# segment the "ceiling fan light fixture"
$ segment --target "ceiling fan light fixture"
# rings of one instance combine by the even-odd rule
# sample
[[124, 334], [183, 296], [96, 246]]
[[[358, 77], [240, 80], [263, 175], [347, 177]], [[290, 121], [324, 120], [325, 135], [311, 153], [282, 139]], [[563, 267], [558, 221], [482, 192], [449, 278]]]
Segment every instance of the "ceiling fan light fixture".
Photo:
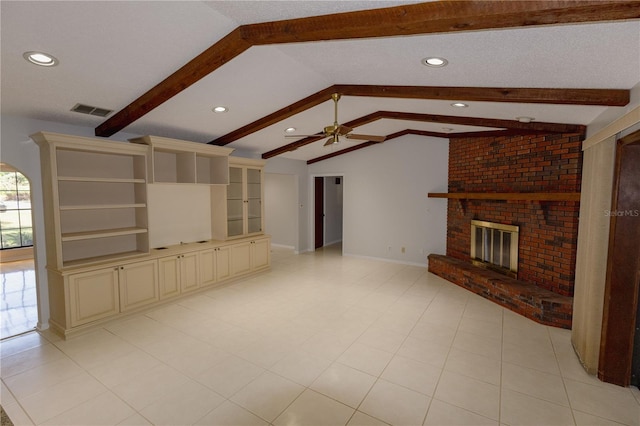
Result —
[[448, 65], [448, 61], [444, 58], [440, 57], [428, 57], [421, 60], [422, 64], [426, 66], [436, 68], [440, 68], [444, 67]]
[[452, 107], [459, 108], [465, 108], [469, 106], [468, 104], [461, 102], [455, 102], [450, 104]]
[[33, 51], [28, 51], [23, 54], [24, 59], [28, 61], [33, 64], [46, 67], [50, 67], [55, 66], [59, 63], [58, 59], [51, 55], [43, 52]]
[[212, 108], [212, 111], [216, 113], [224, 113], [229, 111], [228, 107], [222, 106], [216, 106]]

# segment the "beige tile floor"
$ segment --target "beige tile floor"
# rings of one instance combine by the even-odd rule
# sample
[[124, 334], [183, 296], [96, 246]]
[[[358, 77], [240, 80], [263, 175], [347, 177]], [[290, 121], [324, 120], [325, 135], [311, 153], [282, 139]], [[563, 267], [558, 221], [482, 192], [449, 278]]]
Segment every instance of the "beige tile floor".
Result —
[[5, 338], [29, 331], [35, 328], [38, 319], [35, 272], [33, 260], [19, 261], [0, 263], [0, 338]]
[[187, 425], [524, 425], [640, 425], [640, 393], [637, 388], [623, 388], [605, 384], [584, 373], [570, 345], [570, 332], [536, 324], [426, 272], [426, 268], [341, 256], [337, 247], [297, 256], [287, 250], [273, 249], [273, 271], [181, 299], [145, 313], [109, 324], [88, 334], [64, 342], [46, 333], [33, 333], [1, 342], [2, 405], [16, 424], [81, 425]]

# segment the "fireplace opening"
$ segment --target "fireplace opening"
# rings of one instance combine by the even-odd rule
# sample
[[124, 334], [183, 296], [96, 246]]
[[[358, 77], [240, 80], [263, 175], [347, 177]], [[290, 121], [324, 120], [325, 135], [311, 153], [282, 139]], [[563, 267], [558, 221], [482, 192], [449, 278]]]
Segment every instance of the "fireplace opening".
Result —
[[518, 250], [519, 228], [518, 226], [483, 221], [471, 220], [471, 243], [470, 254], [471, 260], [474, 265], [483, 267], [494, 270], [517, 279], [518, 263]]

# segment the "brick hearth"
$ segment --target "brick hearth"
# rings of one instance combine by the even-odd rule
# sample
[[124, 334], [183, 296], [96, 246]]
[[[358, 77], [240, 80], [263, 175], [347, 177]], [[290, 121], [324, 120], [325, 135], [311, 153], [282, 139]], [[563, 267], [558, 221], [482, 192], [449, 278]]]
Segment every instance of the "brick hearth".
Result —
[[[447, 214], [447, 257], [461, 262], [446, 262], [438, 258], [441, 263], [439, 267], [432, 266], [432, 256], [429, 257], [429, 270], [460, 285], [540, 322], [570, 328], [571, 318], [570, 299], [573, 294], [577, 241], [579, 201], [469, 200], [449, 199]], [[487, 193], [580, 192], [582, 160], [580, 134], [551, 134], [488, 138], [455, 138], [450, 140], [449, 163], [449, 193], [483, 192]], [[470, 264], [470, 223], [473, 219], [520, 226], [518, 273], [516, 281], [501, 275], [494, 277], [495, 272], [485, 271]], [[568, 297], [569, 301], [563, 299], [553, 299], [554, 295]], [[523, 298], [530, 299], [531, 303], [521, 303]], [[452, 268], [461, 269], [455, 274]]]

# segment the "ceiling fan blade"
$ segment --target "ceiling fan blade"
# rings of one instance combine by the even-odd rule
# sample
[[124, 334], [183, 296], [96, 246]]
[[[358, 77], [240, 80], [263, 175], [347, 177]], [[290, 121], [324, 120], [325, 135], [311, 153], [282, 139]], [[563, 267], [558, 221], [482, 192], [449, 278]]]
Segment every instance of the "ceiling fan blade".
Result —
[[347, 134], [345, 138], [359, 140], [364, 140], [376, 142], [382, 142], [387, 138], [384, 136], [369, 135], [355, 134]]
[[353, 128], [343, 125], [339, 125], [337, 129], [337, 133], [340, 135], [345, 135], [353, 130]]
[[336, 134], [335, 134], [328, 138], [324, 144], [324, 146], [328, 146], [333, 144], [337, 144], [339, 141], [339, 136]]

